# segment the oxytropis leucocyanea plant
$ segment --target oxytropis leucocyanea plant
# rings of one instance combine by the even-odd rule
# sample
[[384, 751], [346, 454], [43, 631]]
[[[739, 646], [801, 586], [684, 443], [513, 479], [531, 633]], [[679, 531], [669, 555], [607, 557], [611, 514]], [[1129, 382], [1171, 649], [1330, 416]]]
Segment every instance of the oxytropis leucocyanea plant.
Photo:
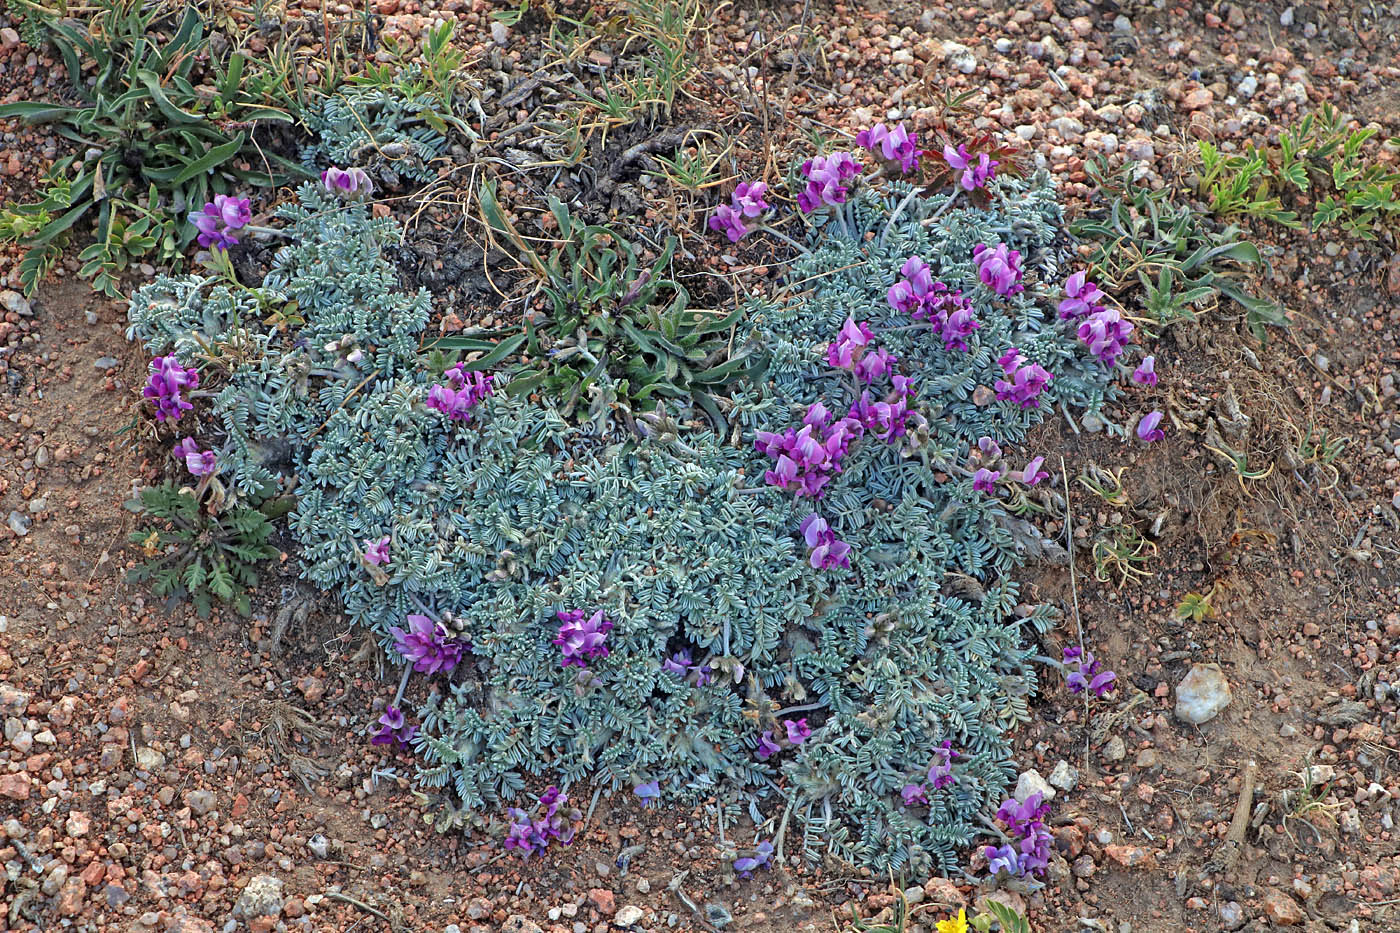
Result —
[[[568, 838], [571, 825], [548, 792], [534, 813], [507, 809], [533, 786], [591, 783], [653, 799], [721, 794], [775, 820], [789, 813], [788, 849], [884, 868], [956, 869], [1015, 774], [1007, 736], [1038, 686], [1031, 636], [1053, 624], [1049, 607], [1021, 606], [1011, 574], [1029, 543], [1006, 504], [1045, 476], [1042, 457], [1002, 453], [1051, 410], [1098, 409], [1132, 354], [1111, 314], [1079, 333], [1101, 308], [1079, 282], [1082, 306], [1061, 317], [1068, 270], [1058, 249], [1061, 214], [1048, 176], [1001, 178], [993, 161], [949, 149], [950, 185], [931, 194], [899, 173], [919, 169], [906, 134], [888, 129], [865, 137], [879, 164], [879, 181], [850, 153], [816, 157], [789, 180], [810, 227], [788, 277], [803, 299], [754, 302], [736, 322], [735, 346], [760, 347], [770, 366], [712, 399], [728, 427], [717, 433], [703, 417], [674, 418], [664, 402], [635, 418], [568, 419], [560, 403], [495, 390], [480, 360], [448, 373], [433, 370], [419, 351], [430, 299], [401, 293], [384, 250], [398, 232], [363, 205], [311, 184], [279, 212], [288, 241], [257, 291], [208, 278], [160, 279], [134, 296], [130, 330], [152, 353], [192, 367], [212, 390], [207, 438], [231, 492], [282, 484], [298, 496], [289, 526], [305, 577], [341, 595], [347, 612], [403, 664], [404, 684], [376, 731], [389, 749], [404, 743], [421, 759], [421, 782], [450, 791], [439, 825], [464, 825], [486, 809], [501, 840], [528, 852]], [[774, 192], [747, 187], [715, 226], [732, 240], [760, 230]], [[740, 873], [764, 866], [775, 849], [765, 844], [735, 864]], [[295, 304], [271, 327], [260, 309]]]

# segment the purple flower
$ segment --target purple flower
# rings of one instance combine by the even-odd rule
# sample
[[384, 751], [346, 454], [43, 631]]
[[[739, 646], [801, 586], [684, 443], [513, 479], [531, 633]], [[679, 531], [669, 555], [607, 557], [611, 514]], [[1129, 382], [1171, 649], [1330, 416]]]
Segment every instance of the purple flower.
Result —
[[158, 421], [178, 420], [183, 412], [194, 407], [181, 396], [181, 389], [196, 389], [200, 383], [197, 369], [183, 367], [174, 354], [153, 359], [150, 365], [150, 374], [143, 390], [143, 397], [154, 401], [156, 408], [156, 417]]
[[895, 375], [891, 377], [894, 388], [880, 401], [875, 401], [867, 389], [848, 411], [848, 420], [853, 420], [874, 437], [890, 444], [907, 434], [910, 427], [916, 427], [925, 423], [923, 418], [916, 412], [910, 410], [909, 401], [914, 393], [912, 379]]
[[225, 250], [239, 241], [232, 234], [246, 225], [251, 219], [250, 201], [245, 198], [235, 198], [224, 195], [216, 195], [213, 201], [206, 203], [201, 211], [191, 213], [188, 218], [198, 232], [197, 241], [201, 247]]
[[173, 452], [177, 458], [183, 459], [188, 470], [193, 475], [199, 477], [210, 475], [216, 472], [218, 468], [217, 456], [212, 450], [206, 451], [200, 451], [192, 438], [184, 438], [175, 445]]
[[771, 206], [763, 199], [768, 187], [765, 182], [743, 182], [738, 185], [733, 193], [731, 202], [733, 210], [744, 217], [751, 218], [757, 217]]
[[951, 740], [944, 740], [934, 751], [932, 759], [927, 772], [927, 781], [935, 790], [952, 785], [955, 781], [952, 771], [952, 759], [962, 756], [953, 750]]
[[390, 559], [390, 549], [391, 535], [385, 535], [378, 539], [367, 539], [363, 542], [364, 560], [371, 565], [378, 566], [388, 563]]
[[987, 494], [993, 494], [995, 491], [995, 482], [1000, 479], [1001, 473], [984, 467], [977, 470], [973, 479], [973, 486], [974, 490], [983, 492]]
[[845, 183], [847, 179], [861, 172], [860, 166], [848, 152], [836, 152], [824, 157], [820, 156], [807, 160], [800, 169], [807, 180], [806, 188], [798, 196], [798, 207], [804, 213], [809, 213], [824, 205], [835, 206], [846, 202], [850, 192]]
[[910, 315], [914, 320], [929, 321], [941, 334], [946, 350], [969, 350], [966, 338], [981, 325], [974, 317], [970, 301], [963, 296], [960, 290], [952, 290], [943, 282], [933, 280], [929, 266], [916, 256], [910, 256], [901, 268], [901, 278], [887, 292], [887, 301], [897, 311]]
[[855, 364], [873, 338], [873, 334], [865, 322], [856, 322], [851, 316], [847, 320], [838, 333], [837, 338], [829, 347], [827, 356], [829, 365], [835, 368], [853, 370]]
[[995, 175], [995, 169], [1000, 163], [985, 153], [981, 154], [974, 160], [968, 152], [964, 144], [960, 144], [955, 148], [950, 144], [943, 149], [943, 158], [953, 170], [962, 172], [960, 183], [965, 190], [970, 191], [985, 186]]
[[402, 711], [393, 706], [388, 706], [377, 722], [379, 729], [372, 737], [371, 741], [373, 745], [395, 744], [401, 747], [408, 747], [417, 733], [417, 727], [407, 724]]
[[714, 230], [725, 233], [731, 243], [736, 243], [750, 231], [743, 225], [742, 214], [730, 205], [721, 204], [716, 207], [708, 222], [709, 227]]
[[365, 196], [372, 194], [374, 187], [372, 181], [362, 169], [355, 167], [345, 170], [332, 166], [322, 172], [320, 177], [324, 188], [332, 193], [344, 196], [356, 195]]
[[902, 121], [891, 130], [882, 123], [878, 123], [874, 128], [860, 131], [856, 137], [856, 144], [880, 156], [890, 167], [897, 163], [903, 174], [917, 170], [920, 153], [916, 146], [916, 136], [908, 131]]
[[563, 845], [571, 844], [574, 834], [573, 823], [582, 818], [582, 813], [576, 809], [561, 811], [569, 799], [552, 784], [539, 798], [536, 808], [531, 808], [540, 815], [534, 816], [519, 808], [510, 808], [511, 823], [503, 844], [507, 850], [517, 849], [527, 858], [533, 853], [547, 849], [551, 842], [557, 840]]
[[1049, 478], [1049, 474], [1041, 469], [1045, 459], [1043, 456], [1034, 458], [1028, 462], [1026, 466], [1021, 472], [1021, 481], [1028, 486], [1035, 486], [1041, 481]]
[[973, 260], [977, 263], [979, 280], [998, 294], [1004, 297], [1008, 297], [1024, 291], [1024, 287], [1021, 283], [1023, 275], [1020, 252], [1016, 250], [1008, 250], [1005, 244], [999, 243], [994, 247], [989, 247], [985, 244], [980, 244], [973, 249]]
[[1099, 308], [1082, 320], [1077, 329], [1077, 336], [1095, 357], [1105, 364], [1112, 365], [1127, 346], [1127, 339], [1134, 329], [1131, 323], [1122, 319], [1117, 309]]
[[1038, 792], [1030, 795], [1024, 802], [1018, 802], [1014, 798], [1006, 800], [997, 811], [996, 817], [1007, 825], [1012, 841], [998, 847], [988, 846], [983, 851], [989, 862], [988, 870], [993, 876], [1003, 872], [1013, 875], [1040, 874], [1047, 868], [1052, 837], [1042, 821], [1050, 808], [1042, 800], [1042, 795]]
[[752, 871], [760, 867], [769, 867], [773, 856], [775, 847], [770, 841], [762, 841], [756, 846], [755, 857], [741, 857], [733, 863], [734, 870], [738, 873], [740, 878], [751, 878]]
[[679, 677], [684, 677], [690, 668], [692, 660], [688, 651], [680, 651], [662, 661], [662, 669], [667, 673]]
[[826, 521], [814, 512], [804, 519], [799, 528], [810, 550], [809, 563], [815, 569], [850, 568], [849, 556], [851, 549], [849, 544], [837, 538]]
[[1155, 356], [1146, 356], [1132, 374], [1132, 380], [1138, 384], [1154, 388], [1158, 383], [1158, 376], [1155, 370]]
[[760, 737], [756, 751], [756, 756], [761, 760], [765, 760], [781, 751], [781, 746], [774, 741], [771, 731], [765, 730]]
[[998, 399], [1015, 401], [1023, 408], [1038, 407], [1040, 394], [1054, 377], [1039, 364], [1029, 362], [1012, 346], [998, 360], [1007, 379], [996, 380], [995, 387]]
[[1002, 451], [998, 443], [991, 436], [983, 436], [978, 439], [977, 447], [981, 454], [989, 459], [994, 460], [1002, 456]]
[[603, 610], [599, 609], [585, 621], [583, 610], [558, 611], [557, 617], [561, 622], [557, 636], [552, 643], [560, 647], [565, 668], [570, 666], [587, 667], [587, 660], [609, 657], [609, 650], [605, 643], [607, 635], [613, 627], [613, 623], [604, 616]]
[[408, 630], [395, 626], [389, 629], [395, 640], [395, 650], [406, 659], [412, 662], [415, 671], [430, 675], [440, 671], [449, 672], [459, 663], [464, 649], [469, 646], [454, 639], [442, 623], [435, 623], [427, 615], [409, 614], [406, 618]]
[[830, 412], [818, 402], [809, 407], [801, 429], [790, 429], [783, 434], [764, 431], [756, 432], [755, 448], [775, 460], [775, 470], [765, 471], [765, 482], [783, 489], [793, 489], [796, 494], [819, 498], [833, 475], [841, 472], [841, 461], [853, 440], [864, 432], [863, 424], [852, 418], [844, 418], [832, 424]]
[[1136, 432], [1138, 438], [1146, 443], [1150, 443], [1164, 439], [1165, 435], [1163, 430], [1159, 426], [1163, 418], [1163, 412], [1154, 410], [1145, 415], [1138, 424]]
[[911, 783], [904, 786], [901, 790], [901, 796], [904, 806], [908, 807], [918, 804], [927, 804], [927, 796], [925, 787], [921, 784], [917, 784]]
[[450, 420], [466, 422], [471, 419], [471, 410], [494, 392], [494, 374], [484, 374], [478, 371], [467, 373], [460, 364], [445, 371], [444, 376], [448, 381], [447, 385], [435, 384], [430, 388], [426, 405], [447, 415]]
[[[1113, 672], [1101, 669], [1101, 665], [1091, 652], [1087, 652], [1076, 645], [1063, 649], [1063, 663], [1066, 668], [1066, 685], [1071, 692], [1078, 693], [1088, 689], [1097, 697], [1101, 697], [1116, 688], [1116, 676]], [[1073, 664], [1073, 670], [1069, 669]]]
[[1087, 272], [1082, 270], [1069, 276], [1064, 287], [1065, 294], [1069, 297], [1059, 303], [1058, 310], [1060, 319], [1082, 318], [1102, 310], [1101, 304], [1105, 294], [1094, 284], [1087, 281]]
[[988, 860], [988, 871], [993, 877], [1003, 872], [1012, 875], [1021, 874], [1018, 851], [1011, 844], [1005, 844], [999, 847], [986, 846], [983, 853]]
[[787, 735], [788, 742], [795, 746], [803, 744], [811, 735], [812, 731], [805, 718], [797, 720], [788, 720], [783, 722]]
[[660, 792], [659, 781], [655, 781], [639, 784], [634, 787], [634, 794], [643, 801], [643, 807], [647, 808], [655, 805], [660, 796]]

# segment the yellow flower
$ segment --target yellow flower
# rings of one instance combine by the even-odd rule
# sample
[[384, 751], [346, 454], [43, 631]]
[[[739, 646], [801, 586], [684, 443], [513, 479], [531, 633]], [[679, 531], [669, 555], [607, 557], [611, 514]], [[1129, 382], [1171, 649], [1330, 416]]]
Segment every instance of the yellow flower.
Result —
[[938, 922], [936, 927], [937, 933], [967, 933], [968, 929], [968, 925], [966, 917], [965, 909], [960, 909], [956, 918], [952, 918]]

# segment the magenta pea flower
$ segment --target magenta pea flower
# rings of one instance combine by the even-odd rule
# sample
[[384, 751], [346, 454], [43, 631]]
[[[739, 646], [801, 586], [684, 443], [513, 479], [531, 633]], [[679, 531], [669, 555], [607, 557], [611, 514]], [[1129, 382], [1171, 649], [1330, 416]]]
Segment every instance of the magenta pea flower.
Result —
[[950, 144], [944, 146], [943, 157], [954, 172], [961, 172], [960, 183], [963, 188], [968, 191], [983, 187], [995, 177], [995, 168], [1001, 164], [984, 152], [974, 159], [968, 152], [964, 144], [960, 144], [955, 148]]
[[995, 382], [994, 386], [998, 400], [1013, 400], [1023, 408], [1038, 407], [1040, 395], [1053, 379], [1053, 375], [1036, 363], [1030, 363], [1015, 347], [1011, 347], [997, 360], [1006, 378]]
[[749, 232], [742, 220], [742, 214], [729, 205], [721, 204], [716, 207], [708, 222], [709, 227], [714, 230], [725, 234], [731, 243], [736, 243]]
[[1101, 310], [1105, 295], [1094, 283], [1087, 281], [1087, 272], [1082, 270], [1069, 276], [1064, 287], [1066, 298], [1059, 303], [1058, 311], [1060, 319], [1082, 318]]
[[511, 808], [508, 812], [512, 819], [502, 846], [507, 850], [516, 849], [527, 859], [531, 854], [547, 849], [552, 841], [557, 841], [562, 845], [570, 845], [575, 835], [574, 823], [582, 818], [583, 814], [577, 808], [563, 809], [569, 798], [552, 784], [538, 799], [538, 805], [531, 811], [539, 815], [534, 816], [519, 808]]
[[212, 202], [206, 202], [202, 210], [189, 214], [189, 220], [198, 232], [197, 241], [201, 247], [225, 250], [239, 242], [233, 233], [242, 228], [251, 220], [250, 199], [216, 195]]
[[1082, 692], [1087, 689], [1097, 697], [1101, 697], [1115, 689], [1117, 678], [1112, 671], [1104, 670], [1093, 654], [1078, 646], [1071, 646], [1063, 649], [1063, 663], [1066, 668], [1066, 686], [1074, 693]]
[[1164, 432], [1159, 426], [1164, 417], [1162, 412], [1154, 410], [1145, 415], [1138, 424], [1136, 432], [1138, 438], [1144, 442], [1149, 443], [1162, 440], [1165, 436]]
[[355, 167], [343, 170], [335, 166], [332, 166], [322, 172], [320, 177], [323, 187], [329, 192], [343, 196], [350, 196], [354, 195], [365, 196], [372, 194], [374, 186], [370, 178], [362, 169]]
[[408, 747], [417, 733], [417, 727], [407, 723], [401, 710], [391, 705], [387, 707], [377, 722], [378, 729], [371, 739], [371, 743], [375, 745], [394, 744], [400, 747]]
[[609, 657], [609, 650], [605, 642], [608, 634], [613, 627], [613, 622], [605, 618], [603, 610], [599, 609], [586, 619], [584, 610], [562, 610], [556, 614], [561, 623], [556, 637], [552, 643], [560, 648], [565, 669], [570, 666], [586, 667], [589, 660]]
[[995, 484], [1001, 476], [1001, 472], [983, 467], [977, 470], [973, 478], [973, 486], [974, 490], [993, 495], [995, 491]]
[[1048, 866], [1052, 837], [1043, 822], [1049, 808], [1043, 801], [1041, 793], [1037, 792], [1030, 795], [1023, 804], [1013, 799], [1006, 800], [997, 811], [996, 817], [1007, 825], [1011, 841], [999, 847], [986, 846], [983, 853], [988, 860], [988, 871], [994, 876], [1003, 872], [1020, 876], [1043, 873]]
[[1154, 388], [1158, 383], [1158, 376], [1155, 370], [1155, 356], [1145, 356], [1131, 376], [1133, 381], [1138, 384]]
[[1132, 324], [1122, 318], [1120, 313], [1115, 309], [1099, 307], [1081, 321], [1077, 329], [1077, 336], [1097, 359], [1107, 365], [1112, 365], [1127, 347], [1128, 338], [1134, 329]]
[[898, 165], [900, 171], [907, 174], [918, 169], [920, 153], [916, 145], [916, 136], [908, 131], [902, 121], [892, 129], [886, 127], [884, 123], [878, 123], [875, 127], [860, 131], [855, 138], [857, 144], [877, 155], [889, 166]]
[[458, 664], [467, 645], [455, 639], [443, 624], [421, 614], [409, 614], [406, 618], [408, 629], [393, 625], [389, 630], [395, 640], [394, 649], [412, 664], [415, 671], [430, 675], [440, 671], [449, 672]]
[[178, 420], [184, 411], [192, 409], [193, 405], [181, 396], [181, 389], [196, 389], [199, 385], [199, 375], [197, 369], [184, 367], [173, 353], [166, 356], [153, 359], [150, 364], [150, 374], [143, 390], [143, 397], [154, 402], [156, 407], [155, 415], [158, 421]]
[[805, 718], [797, 720], [787, 720], [783, 722], [787, 735], [788, 742], [794, 746], [803, 744], [813, 733]]
[[799, 209], [804, 213], [810, 213], [824, 205], [834, 206], [845, 203], [849, 196], [848, 179], [860, 173], [860, 164], [847, 152], [838, 152], [825, 156], [818, 156], [804, 162], [800, 170], [808, 182], [797, 198]]
[[910, 783], [905, 785], [901, 790], [901, 799], [905, 807], [928, 803], [926, 788], [921, 784]]
[[815, 569], [850, 568], [849, 556], [851, 551], [849, 544], [837, 538], [835, 533], [829, 527], [828, 523], [816, 513], [811, 513], [801, 524], [799, 528], [810, 550], [809, 563]]
[[1042, 455], [1031, 460], [1021, 472], [1021, 481], [1028, 486], [1035, 486], [1040, 482], [1049, 478], [1049, 473], [1041, 469], [1045, 459]]
[[466, 422], [471, 419], [473, 409], [494, 392], [494, 374], [484, 374], [478, 371], [467, 373], [460, 364], [445, 371], [444, 376], [448, 381], [446, 385], [434, 384], [429, 391], [426, 406], [446, 414], [449, 420]]
[[952, 785], [955, 781], [952, 771], [952, 763], [953, 759], [961, 756], [953, 750], [951, 740], [944, 740], [934, 751], [932, 759], [927, 772], [927, 783], [935, 789], [939, 789]]
[[653, 781], [639, 784], [634, 787], [634, 794], [642, 800], [644, 809], [654, 806], [660, 798], [661, 793], [659, 785], [659, 781]]
[[994, 247], [989, 247], [985, 244], [978, 244], [973, 250], [973, 260], [977, 264], [979, 280], [987, 287], [1004, 297], [1008, 297], [1024, 291], [1021, 255], [1018, 250], [1011, 250], [1003, 243], [999, 243]]
[[765, 760], [781, 751], [781, 746], [774, 741], [771, 731], [766, 730], [761, 734], [758, 744], [756, 755], [760, 760]]
[[732, 866], [741, 878], [748, 879], [754, 870], [761, 867], [770, 867], [771, 861], [775, 848], [771, 841], [761, 841], [756, 847], [754, 857], [742, 857], [735, 860]]
[[378, 566], [388, 563], [390, 559], [390, 549], [391, 535], [385, 535], [378, 539], [367, 539], [363, 542], [364, 560], [371, 565]]
[[770, 205], [763, 199], [769, 185], [763, 182], [743, 182], [738, 185], [733, 193], [731, 202], [733, 210], [745, 217], [750, 218], [758, 217], [763, 211], [768, 210]]
[[195, 441], [191, 438], [184, 438], [177, 443], [173, 450], [174, 455], [184, 461], [187, 469], [193, 475], [199, 477], [207, 476], [216, 472], [218, 468], [217, 456], [213, 450], [200, 451]]

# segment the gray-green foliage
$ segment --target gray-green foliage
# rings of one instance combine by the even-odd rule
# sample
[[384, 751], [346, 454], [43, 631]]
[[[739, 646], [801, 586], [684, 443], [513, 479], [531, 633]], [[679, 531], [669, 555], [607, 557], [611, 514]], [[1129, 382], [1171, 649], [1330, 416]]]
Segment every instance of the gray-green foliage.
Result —
[[324, 168], [328, 163], [343, 167], [358, 166], [381, 178], [387, 171], [424, 183], [431, 181], [436, 173], [428, 165], [446, 147], [446, 138], [439, 128], [443, 126], [438, 99], [427, 93], [407, 98], [392, 88], [366, 86], [344, 88], [322, 100], [318, 110], [310, 110], [305, 117], [308, 129], [319, 139], [301, 153], [303, 161], [309, 167]]
[[[430, 378], [416, 347], [429, 313], [426, 295], [400, 295], [380, 249], [395, 231], [359, 206], [340, 207], [309, 185], [285, 212], [291, 239], [263, 286], [262, 302], [295, 301], [305, 325], [274, 333], [238, 307], [239, 290], [184, 280], [159, 280], [132, 301], [132, 332], [153, 351], [196, 355], [222, 321], [225, 341], [258, 350], [223, 374], [214, 407], [235, 487], [295, 476], [299, 504], [290, 523], [307, 579], [340, 593], [351, 616], [382, 638], [410, 612], [431, 611], [473, 644], [473, 651], [422, 707], [424, 783], [450, 788], [463, 810], [494, 810], [536, 775], [622, 788], [657, 779], [670, 797], [716, 793], [749, 800], [772, 817], [792, 808], [789, 847], [883, 868], [912, 864], [949, 871], [975, 836], [977, 814], [995, 806], [1014, 772], [1007, 735], [1037, 687], [1030, 637], [1053, 622], [1049, 609], [1017, 606], [1017, 544], [1004, 508], [952, 469], [980, 434], [1014, 442], [1045, 412], [971, 398], [1001, 375], [995, 359], [1011, 342], [1056, 373], [1045, 402], [1098, 406], [1109, 378], [1052, 315], [1058, 209], [1043, 175], [1030, 184], [1006, 182], [996, 210], [952, 209], [927, 228], [920, 223], [934, 205], [916, 200], [881, 238], [895, 200], [862, 193], [853, 214], [877, 239], [848, 239], [834, 225], [814, 235], [815, 251], [795, 263], [788, 295], [749, 307], [743, 330], [773, 353], [773, 369], [764, 384], [737, 388], [725, 401], [731, 432], [674, 425], [643, 440], [616, 421], [569, 422], [551, 407], [499, 395], [487, 399], [469, 424], [450, 423], [422, 403]], [[905, 256], [921, 254], [944, 280], [969, 288], [982, 322], [970, 353], [949, 353], [924, 330], [880, 333], [917, 381], [930, 441], [916, 450], [858, 441], [818, 508], [854, 550], [851, 571], [814, 571], [796, 529], [813, 504], [763, 484], [767, 460], [752, 448], [753, 429], [784, 430], [815, 400], [840, 413], [852, 402], [850, 385], [824, 365], [825, 348], [848, 314], [879, 327], [902, 325], [883, 298]], [[611, 655], [583, 672], [559, 665], [556, 610], [607, 610]], [[976, 286], [971, 246], [1002, 239], [1028, 255], [1028, 292], [1007, 301]], [[960, 751], [955, 787], [930, 792], [930, 807], [901, 807], [898, 790], [926, 774], [933, 748], [946, 738]], [[780, 719], [807, 717], [815, 732], [808, 742], [763, 763], [753, 754], [761, 730], [780, 728]], [[715, 669], [716, 681], [700, 687], [661, 671], [662, 658], [681, 649]], [[358, 558], [362, 541], [392, 535], [387, 577], [369, 573]], [[346, 360], [347, 346], [364, 350], [358, 364]]]

